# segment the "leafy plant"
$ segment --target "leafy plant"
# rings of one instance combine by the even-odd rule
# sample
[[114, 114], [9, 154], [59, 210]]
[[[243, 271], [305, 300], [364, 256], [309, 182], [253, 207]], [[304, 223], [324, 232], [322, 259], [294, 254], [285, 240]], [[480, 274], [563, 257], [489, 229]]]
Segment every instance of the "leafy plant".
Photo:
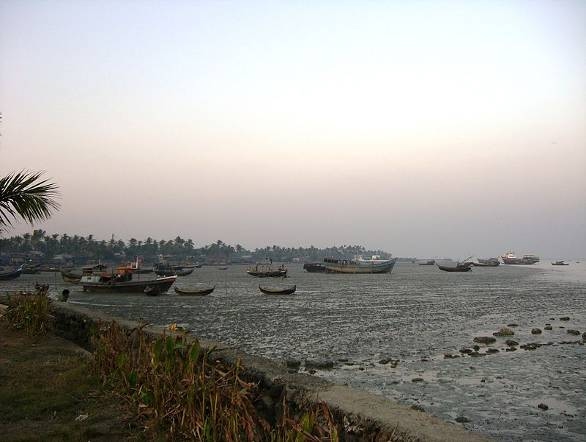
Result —
[[127, 330], [113, 322], [100, 325], [95, 341], [95, 368], [104, 382], [117, 390], [129, 403], [150, 431], [164, 431], [170, 439], [183, 438], [207, 441], [309, 441], [338, 440], [337, 430], [331, 415], [325, 404], [311, 405], [291, 414], [284, 397], [280, 415], [273, 426], [258, 412], [254, 405], [260, 398], [260, 392], [257, 385], [242, 378], [244, 370], [240, 363], [229, 365], [212, 357], [212, 350], [201, 347], [197, 340], [190, 340], [183, 336], [164, 336], [152, 339], [140, 327], [133, 330]]
[[48, 286], [38, 286], [35, 293], [20, 293], [10, 296], [7, 309], [4, 318], [7, 321], [11, 328], [23, 330], [29, 335], [42, 335], [51, 330], [53, 323], [53, 317], [50, 312], [50, 300], [47, 294], [48, 290]]

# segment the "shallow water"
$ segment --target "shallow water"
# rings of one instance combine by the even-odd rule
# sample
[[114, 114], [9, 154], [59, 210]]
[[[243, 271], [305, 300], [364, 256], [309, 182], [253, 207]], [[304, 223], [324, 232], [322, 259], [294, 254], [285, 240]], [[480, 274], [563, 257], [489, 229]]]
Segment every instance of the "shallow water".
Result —
[[[251, 353], [282, 360], [334, 361], [334, 370], [317, 370], [315, 375], [368, 390], [410, 405], [419, 405], [427, 412], [450, 421], [468, 420], [458, 424], [500, 440], [534, 440], [567, 441], [586, 440], [586, 351], [584, 345], [569, 342], [581, 341], [581, 337], [567, 334], [568, 328], [586, 332], [586, 262], [558, 268], [544, 262], [535, 266], [502, 266], [495, 268], [474, 268], [470, 273], [445, 273], [432, 266], [398, 263], [391, 275], [333, 275], [304, 273], [300, 265], [288, 265], [290, 276], [284, 284], [297, 284], [298, 290], [294, 296], [266, 296], [259, 293], [258, 284], [268, 282], [246, 275], [244, 266], [232, 266], [224, 272], [212, 267], [197, 268], [192, 275], [178, 279], [177, 285], [186, 287], [197, 282], [216, 283], [216, 292], [206, 297], [119, 295], [84, 293], [76, 286], [67, 286], [71, 291], [70, 301], [133, 320], [143, 319], [161, 325], [177, 323], [192, 330], [195, 335], [229, 344]], [[499, 349], [499, 353], [478, 357], [444, 358], [444, 354], [460, 354], [459, 349], [472, 346], [474, 336], [488, 335], [511, 323], [518, 324], [513, 339], [521, 344], [532, 342], [547, 344], [534, 350], [505, 351], [504, 337], [491, 347]], [[16, 281], [0, 282], [0, 291], [31, 286], [34, 281], [50, 283], [55, 294], [66, 286], [56, 274], [24, 275]], [[552, 324], [552, 330], [532, 336], [531, 328], [543, 329], [546, 323]], [[378, 362], [386, 359], [400, 360], [397, 364]], [[541, 402], [549, 406], [547, 412], [537, 408]], [[485, 353], [487, 346], [481, 345], [480, 353]], [[559, 320], [569, 315], [570, 321]]]

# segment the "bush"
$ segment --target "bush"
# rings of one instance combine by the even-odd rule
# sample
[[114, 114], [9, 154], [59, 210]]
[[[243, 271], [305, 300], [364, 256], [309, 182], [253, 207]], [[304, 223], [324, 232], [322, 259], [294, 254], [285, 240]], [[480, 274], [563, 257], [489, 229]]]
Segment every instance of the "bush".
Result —
[[39, 335], [44, 335], [53, 328], [53, 317], [50, 312], [50, 300], [47, 294], [48, 290], [48, 286], [37, 286], [34, 293], [21, 292], [10, 296], [7, 309], [4, 318], [12, 329], [23, 330], [30, 336]]
[[189, 340], [183, 336], [163, 336], [152, 340], [141, 329], [127, 330], [113, 322], [101, 325], [95, 339], [95, 368], [101, 379], [122, 394], [135, 409], [147, 428], [155, 432], [164, 431], [169, 439], [183, 438], [207, 441], [309, 441], [338, 440], [337, 431], [330, 413], [325, 404], [312, 405], [300, 410], [292, 417], [284, 398], [274, 426], [260, 415], [254, 405], [261, 398], [257, 385], [242, 379], [243, 369], [239, 363], [232, 366], [211, 358], [211, 350], [202, 348], [197, 340]]

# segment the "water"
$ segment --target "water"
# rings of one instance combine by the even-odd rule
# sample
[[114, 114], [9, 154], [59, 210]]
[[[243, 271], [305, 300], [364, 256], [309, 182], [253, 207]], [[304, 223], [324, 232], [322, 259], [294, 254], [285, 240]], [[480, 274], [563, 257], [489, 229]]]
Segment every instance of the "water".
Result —
[[[248, 276], [243, 266], [232, 266], [224, 272], [212, 267], [197, 268], [191, 276], [177, 279], [179, 287], [206, 281], [217, 284], [215, 292], [206, 297], [124, 295], [83, 293], [78, 286], [67, 286], [71, 291], [70, 301], [133, 320], [142, 319], [160, 325], [178, 323], [202, 338], [220, 341], [251, 353], [279, 360], [334, 361], [334, 370], [317, 370], [315, 375], [380, 394], [405, 404], [422, 406], [427, 412], [449, 421], [468, 420], [458, 424], [500, 440], [533, 440], [566, 441], [586, 440], [586, 351], [583, 345], [565, 342], [581, 341], [581, 337], [567, 334], [568, 328], [586, 332], [586, 263], [556, 268], [545, 262], [534, 266], [502, 266], [495, 268], [474, 268], [470, 273], [445, 273], [432, 266], [398, 263], [391, 275], [333, 275], [304, 273], [300, 265], [288, 265], [290, 276], [284, 284], [297, 284], [298, 290], [294, 296], [268, 296], [259, 294], [258, 283], [277, 284], [276, 280], [262, 280]], [[444, 354], [459, 355], [459, 349], [473, 346], [473, 337], [491, 334], [511, 322], [518, 325], [512, 338], [521, 344], [532, 342], [547, 344], [532, 351], [520, 349], [508, 353], [502, 337], [494, 346], [501, 352], [481, 357], [444, 358]], [[0, 282], [0, 290], [30, 287], [36, 281], [50, 283], [55, 294], [67, 287], [53, 274], [23, 275], [19, 280]], [[553, 330], [532, 336], [531, 328], [543, 328], [549, 322]], [[541, 402], [550, 407], [546, 412], [537, 407]], [[379, 362], [386, 359], [399, 360], [398, 364]], [[569, 315], [570, 321], [559, 320]]]

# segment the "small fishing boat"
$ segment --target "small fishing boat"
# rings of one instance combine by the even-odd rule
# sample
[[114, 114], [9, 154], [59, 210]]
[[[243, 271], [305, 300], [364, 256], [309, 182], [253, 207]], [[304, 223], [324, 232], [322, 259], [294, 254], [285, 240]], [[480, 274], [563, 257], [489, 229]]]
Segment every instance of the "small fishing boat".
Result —
[[390, 259], [381, 259], [378, 255], [374, 255], [370, 258], [366, 259], [361, 256], [359, 256], [354, 259], [348, 259], [326, 258], [323, 261], [326, 273], [355, 274], [378, 274], [391, 273], [397, 260], [396, 258]]
[[473, 266], [482, 267], [496, 267], [500, 265], [500, 262], [498, 258], [495, 258], [481, 259], [479, 257], [478, 262], [471, 261]]
[[303, 265], [303, 269], [308, 272], [313, 273], [324, 273], [327, 271], [325, 266], [321, 263], [306, 263]]
[[195, 267], [184, 268], [177, 266], [173, 266], [160, 264], [156, 264], [153, 269], [153, 270], [157, 276], [186, 276], [192, 273]]
[[22, 271], [22, 266], [18, 268], [13, 270], [3, 271], [0, 272], [0, 280], [10, 280], [18, 278], [21, 275]]
[[459, 263], [455, 266], [447, 266], [437, 265], [439, 269], [448, 272], [466, 272], [470, 271], [472, 267], [472, 263], [466, 262], [468, 263]]
[[82, 274], [77, 274], [72, 272], [61, 270], [61, 272], [62, 278], [64, 282], [73, 284], [77, 284], [81, 281]]
[[291, 286], [287, 287], [273, 287], [263, 286], [259, 285], [259, 288], [262, 293], [269, 295], [286, 295], [293, 294], [296, 290], [296, 285]]
[[552, 265], [561, 266], [566, 266], [570, 264], [565, 262], [566, 261], [561, 260], [560, 261], [556, 261], [551, 263]]
[[40, 273], [40, 264], [24, 264], [22, 267], [22, 274], [36, 274]]
[[97, 292], [109, 292], [113, 293], [122, 292], [143, 292], [147, 291], [154, 294], [157, 290], [159, 294], [165, 293], [173, 284], [178, 276], [161, 277], [154, 279], [145, 279], [147, 280], [134, 279], [132, 270], [126, 267], [119, 267], [115, 273], [104, 272], [100, 273], [84, 274], [80, 281], [84, 291]]
[[287, 276], [287, 271], [286, 266], [282, 265], [275, 269], [269, 264], [258, 264], [248, 269], [247, 272], [249, 275], [257, 277], [283, 277], [283, 278]]
[[214, 291], [215, 287], [215, 285], [211, 287], [208, 287], [210, 286], [195, 288], [190, 288], [190, 289], [174, 287], [174, 290], [177, 294], [185, 296], [204, 296], [208, 295]]

